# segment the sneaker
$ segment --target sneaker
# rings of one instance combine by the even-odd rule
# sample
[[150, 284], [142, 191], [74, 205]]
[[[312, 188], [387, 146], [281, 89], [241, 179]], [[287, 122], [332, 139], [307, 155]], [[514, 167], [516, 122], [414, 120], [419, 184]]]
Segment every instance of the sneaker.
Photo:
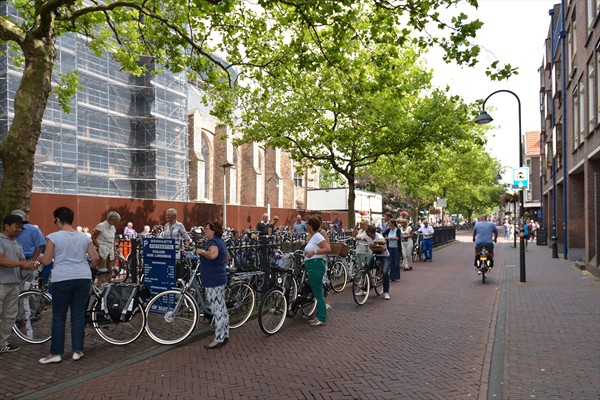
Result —
[[20, 348], [19, 346], [11, 344], [7, 343], [9, 344], [7, 344], [1, 348], [0, 349], [0, 353], [11, 352], [15, 352], [19, 350]]
[[390, 298], [390, 296], [388, 292], [385, 292], [384, 294], [384, 298], [385, 300], [389, 300]]
[[62, 359], [60, 355], [56, 355], [52, 357], [46, 357], [39, 359], [39, 363], [43, 364], [58, 363], [62, 361]]
[[480, 275], [482, 274], [480, 273], [482, 273], [480, 268], [477, 268], [477, 274]]
[[84, 356], [84, 353], [82, 352], [74, 352], [72, 356], [72, 359], [76, 361], [80, 359]]
[[362, 290], [359, 290], [355, 292], [355, 295], [358, 296], [364, 296], [366, 295], [366, 291]]
[[331, 310], [331, 308], [332, 308], [330, 304], [326, 304], [326, 308], [327, 310]]
[[317, 326], [326, 325], [324, 324], [326, 323], [321, 321], [317, 319], [309, 324], [311, 325], [309, 326]]

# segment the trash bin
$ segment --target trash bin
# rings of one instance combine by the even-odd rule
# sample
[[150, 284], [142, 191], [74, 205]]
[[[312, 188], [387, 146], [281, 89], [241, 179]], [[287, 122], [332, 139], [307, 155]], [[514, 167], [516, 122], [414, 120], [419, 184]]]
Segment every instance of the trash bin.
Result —
[[536, 231], [536, 244], [539, 246], [547, 246], [547, 232], [545, 228], [538, 228]]

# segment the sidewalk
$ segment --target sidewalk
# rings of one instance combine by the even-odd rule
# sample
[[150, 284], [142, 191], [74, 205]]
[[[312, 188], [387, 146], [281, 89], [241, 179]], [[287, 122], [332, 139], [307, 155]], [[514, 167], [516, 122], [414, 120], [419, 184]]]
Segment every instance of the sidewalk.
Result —
[[575, 268], [572, 262], [551, 258], [551, 251], [546, 247], [531, 245], [526, 255], [527, 283], [519, 283], [519, 252], [501, 239], [496, 249], [496, 265], [484, 285], [472, 268], [472, 244], [469, 233], [460, 232], [455, 243], [434, 250], [432, 263], [415, 262], [414, 271], [402, 272], [401, 281], [391, 283], [391, 299], [387, 301], [373, 295], [364, 306], [357, 306], [348, 287], [340, 294], [331, 294], [327, 326], [312, 328], [298, 316], [286, 320], [281, 332], [265, 337], [254, 320], [233, 331], [228, 345], [217, 351], [205, 351], [201, 345], [208, 340], [206, 328], [178, 347], [157, 346], [145, 334], [134, 344], [122, 347], [109, 345], [94, 337], [86, 339], [85, 358], [76, 362], [66, 358], [60, 364], [43, 366], [36, 362], [48, 349], [49, 345], [28, 345], [15, 340], [23, 348], [18, 353], [4, 354], [0, 364], [0, 398], [91, 399], [388, 399], [598, 399], [600, 394], [600, 284], [596, 278]]
[[507, 246], [502, 285], [507, 294], [506, 302], [507, 306], [506, 318], [508, 327], [504, 347], [504, 374], [502, 383], [504, 399], [540, 398], [547, 399], [600, 399], [600, 288], [598, 279], [587, 272], [578, 270], [572, 261], [551, 258], [551, 248], [529, 244], [526, 254], [526, 283], [520, 283], [519, 250]]

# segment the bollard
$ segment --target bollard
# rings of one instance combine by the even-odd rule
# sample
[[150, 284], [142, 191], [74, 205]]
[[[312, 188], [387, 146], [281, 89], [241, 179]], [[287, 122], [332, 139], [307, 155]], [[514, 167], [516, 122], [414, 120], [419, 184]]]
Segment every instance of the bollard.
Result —
[[558, 249], [557, 238], [556, 236], [552, 236], [552, 258], [558, 258]]

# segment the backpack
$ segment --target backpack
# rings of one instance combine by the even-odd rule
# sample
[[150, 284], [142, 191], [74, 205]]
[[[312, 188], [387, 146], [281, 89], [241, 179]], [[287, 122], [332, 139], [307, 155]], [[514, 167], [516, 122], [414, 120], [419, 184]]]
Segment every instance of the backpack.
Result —
[[102, 294], [101, 303], [101, 310], [103, 311], [106, 318], [114, 322], [126, 322], [132, 319], [134, 313], [137, 309], [139, 305], [138, 292], [138, 286], [134, 284], [124, 283], [117, 283], [106, 286]]

